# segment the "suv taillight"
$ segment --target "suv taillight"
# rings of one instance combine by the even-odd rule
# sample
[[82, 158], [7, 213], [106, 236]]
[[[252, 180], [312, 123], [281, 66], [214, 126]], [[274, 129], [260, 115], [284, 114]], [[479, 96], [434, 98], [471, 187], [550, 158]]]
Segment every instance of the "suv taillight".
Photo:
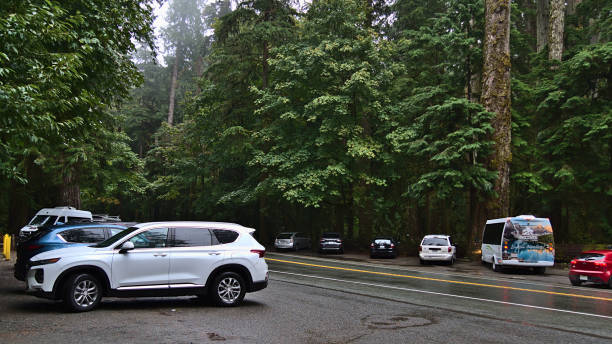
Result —
[[452, 250], [452, 247], [449, 246], [448, 249], [449, 254]]
[[254, 249], [249, 251], [252, 253], [255, 253], [259, 255], [259, 258], [263, 258], [265, 254], [265, 250], [258, 250]]
[[370, 246], [372, 249], [374, 247], [374, 243], [371, 243]]
[[422, 250], [422, 246], [419, 246], [419, 252], [423, 251]]
[[393, 243], [389, 246], [392, 248], [396, 247], [395, 246]]

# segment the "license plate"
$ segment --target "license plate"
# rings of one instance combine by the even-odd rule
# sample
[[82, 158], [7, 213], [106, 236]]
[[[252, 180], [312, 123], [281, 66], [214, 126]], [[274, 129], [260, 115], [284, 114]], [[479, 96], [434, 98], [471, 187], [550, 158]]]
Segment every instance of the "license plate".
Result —
[[384, 249], [385, 247], [386, 246], [382, 245], [378, 247], [381, 249]]
[[588, 276], [586, 276], [582, 275], [578, 278], [583, 281], [587, 281], [588, 280]]

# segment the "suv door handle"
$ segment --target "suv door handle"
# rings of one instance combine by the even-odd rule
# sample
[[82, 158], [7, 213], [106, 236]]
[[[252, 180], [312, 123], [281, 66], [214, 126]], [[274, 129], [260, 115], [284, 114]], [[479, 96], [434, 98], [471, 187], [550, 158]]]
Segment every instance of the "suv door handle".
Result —
[[164, 257], [168, 255], [164, 253], [160, 253], [162, 254], [155, 254], [152, 256], [157, 257]]

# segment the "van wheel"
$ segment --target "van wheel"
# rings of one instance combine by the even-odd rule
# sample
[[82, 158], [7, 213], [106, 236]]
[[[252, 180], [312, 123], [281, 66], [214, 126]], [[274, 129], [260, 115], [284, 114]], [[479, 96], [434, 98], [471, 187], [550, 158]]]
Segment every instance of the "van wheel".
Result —
[[492, 266], [492, 270], [495, 272], [499, 272], [501, 271], [501, 267], [497, 264], [496, 265], [495, 259], [493, 259]]
[[81, 274], [75, 274], [69, 277], [67, 281], [66, 281], [63, 298], [64, 304], [69, 311], [78, 312], [83, 312], [92, 310], [100, 303], [102, 296], [102, 288], [100, 283], [96, 277], [88, 273], [83, 273]]
[[215, 305], [228, 307], [240, 305], [246, 293], [246, 286], [242, 277], [238, 274], [234, 272], [223, 272], [217, 276], [214, 280], [210, 291], [212, 300]]

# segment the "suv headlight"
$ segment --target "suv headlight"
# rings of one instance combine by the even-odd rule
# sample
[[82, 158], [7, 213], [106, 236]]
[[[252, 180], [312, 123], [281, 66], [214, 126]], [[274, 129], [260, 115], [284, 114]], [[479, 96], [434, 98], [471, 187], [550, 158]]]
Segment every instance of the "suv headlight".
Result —
[[36, 261], [30, 261], [30, 266], [34, 266], [45, 265], [55, 263], [61, 259], [59, 258], [50, 258], [52, 259], [48, 259]]

